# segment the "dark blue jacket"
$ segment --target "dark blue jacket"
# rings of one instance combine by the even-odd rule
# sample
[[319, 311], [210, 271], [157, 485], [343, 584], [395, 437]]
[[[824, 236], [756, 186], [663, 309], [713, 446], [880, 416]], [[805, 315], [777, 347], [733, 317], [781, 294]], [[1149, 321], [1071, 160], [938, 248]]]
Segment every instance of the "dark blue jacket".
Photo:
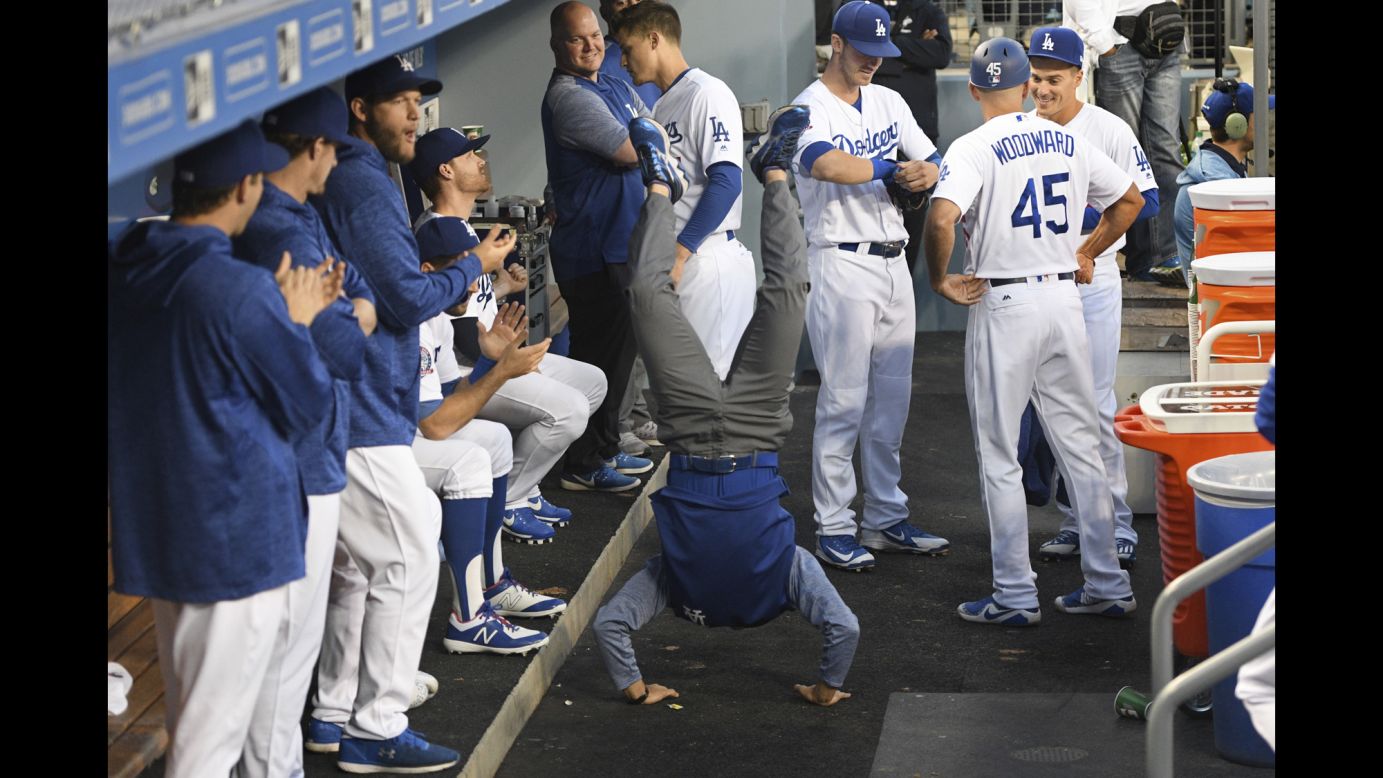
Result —
[[230, 237], [214, 227], [152, 222], [133, 225], [111, 246], [108, 274], [108, 458], [115, 585], [120, 592], [182, 602], [200, 603], [238, 599], [303, 578], [306, 501], [290, 441], [317, 428], [331, 403], [332, 385], [306, 327], [293, 323], [271, 273], [232, 258]]
[[392, 445], [410, 445], [415, 437], [418, 406], [419, 325], [458, 302], [482, 270], [478, 257], [468, 257], [439, 272], [423, 273], [401, 191], [390, 177], [384, 156], [372, 145], [354, 138], [338, 150], [338, 165], [328, 179], [325, 196], [311, 198], [342, 258], [360, 272], [374, 293], [378, 317], [378, 328], [366, 342], [364, 373], [352, 386], [349, 446], [353, 448]]
[[[295, 452], [307, 493], [311, 495], [337, 494], [346, 487], [345, 467], [351, 384], [361, 376], [366, 339], [355, 317], [353, 305], [347, 299], [339, 299], [316, 316], [310, 328], [311, 336], [325, 365], [333, 378], [334, 398], [320, 427], [295, 442]], [[340, 258], [315, 210], [266, 181], [262, 200], [244, 232], [232, 240], [236, 256], [275, 272], [284, 251], [290, 251], [293, 265], [315, 267], [327, 256]], [[352, 266], [346, 265], [345, 292], [351, 298], [375, 299], [363, 279]]]

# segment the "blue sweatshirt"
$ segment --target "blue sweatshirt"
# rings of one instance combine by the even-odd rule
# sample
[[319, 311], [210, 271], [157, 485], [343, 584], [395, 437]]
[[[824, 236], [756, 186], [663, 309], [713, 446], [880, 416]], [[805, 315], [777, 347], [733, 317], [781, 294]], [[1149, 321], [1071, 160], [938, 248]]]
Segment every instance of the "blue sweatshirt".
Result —
[[[361, 376], [366, 339], [355, 317], [353, 305], [346, 299], [339, 299], [315, 317], [310, 329], [311, 337], [326, 367], [333, 378], [334, 401], [319, 427], [295, 442], [294, 449], [308, 495], [330, 495], [342, 491], [346, 486], [345, 463], [349, 413], [350, 383]], [[262, 200], [243, 233], [232, 241], [236, 256], [275, 272], [284, 251], [290, 252], [294, 266], [316, 267], [327, 256], [340, 258], [315, 210], [266, 180]], [[349, 298], [375, 299], [360, 274], [347, 264], [344, 290]]]
[[303, 578], [307, 503], [290, 441], [317, 428], [331, 403], [332, 385], [306, 327], [293, 323], [272, 275], [231, 256], [231, 238], [214, 227], [152, 222], [133, 225], [111, 246], [108, 270], [108, 457], [115, 587], [123, 593], [193, 603], [238, 599]]
[[481, 272], [480, 260], [472, 255], [439, 272], [423, 273], [401, 192], [390, 177], [384, 156], [371, 144], [353, 138], [338, 150], [338, 165], [328, 179], [325, 196], [311, 198], [342, 258], [362, 274], [375, 296], [379, 326], [366, 343], [363, 377], [352, 384], [349, 447], [411, 445], [416, 433], [418, 402], [419, 325], [443, 310], [458, 303]]

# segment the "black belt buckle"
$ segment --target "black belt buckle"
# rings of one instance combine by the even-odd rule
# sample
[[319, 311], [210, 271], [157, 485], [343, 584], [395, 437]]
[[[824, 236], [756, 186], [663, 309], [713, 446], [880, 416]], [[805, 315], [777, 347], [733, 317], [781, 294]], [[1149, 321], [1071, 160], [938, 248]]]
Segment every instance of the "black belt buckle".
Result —
[[713, 459], [706, 459], [712, 469], [708, 471], [717, 474], [727, 474], [732, 473], [737, 469], [738, 461], [737, 457], [730, 455], [722, 455]]
[[883, 252], [882, 256], [886, 258], [893, 258], [903, 253], [904, 245], [903, 241], [893, 241], [889, 242], [874, 244], [883, 247]]

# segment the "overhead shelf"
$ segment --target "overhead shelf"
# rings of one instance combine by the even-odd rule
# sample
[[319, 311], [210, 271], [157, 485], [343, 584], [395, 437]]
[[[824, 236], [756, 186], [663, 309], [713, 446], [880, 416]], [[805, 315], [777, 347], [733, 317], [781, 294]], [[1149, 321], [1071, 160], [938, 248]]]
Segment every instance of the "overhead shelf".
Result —
[[271, 107], [314, 88], [340, 79], [358, 68], [421, 43], [503, 4], [510, 0], [112, 0], [108, 5], [108, 185], [214, 136]]

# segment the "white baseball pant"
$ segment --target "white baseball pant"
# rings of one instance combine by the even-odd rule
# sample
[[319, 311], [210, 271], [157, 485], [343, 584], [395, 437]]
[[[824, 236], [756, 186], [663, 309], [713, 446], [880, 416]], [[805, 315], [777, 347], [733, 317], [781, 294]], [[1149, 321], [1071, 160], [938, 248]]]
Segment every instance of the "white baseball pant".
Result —
[[736, 239], [729, 239], [724, 231], [707, 237], [695, 253], [688, 258], [676, 289], [682, 311], [701, 341], [720, 380], [728, 375], [739, 341], [753, 314], [757, 280], [752, 253]]
[[813, 439], [813, 495], [818, 535], [854, 535], [857, 528], [850, 505], [857, 493], [852, 458], [858, 440], [865, 493], [863, 516], [858, 526], [873, 530], [886, 528], [908, 518], [907, 497], [900, 489], [900, 448], [910, 404], [916, 318], [913, 284], [904, 254], [889, 258], [812, 245], [808, 253], [811, 288], [807, 304], [806, 323], [813, 354], [821, 376]]
[[207, 603], [183, 603], [150, 598], [154, 609], [160, 670], [164, 683], [165, 719], [170, 736], [164, 773], [169, 778], [200, 778], [211, 775], [228, 775], [241, 758], [254, 714], [258, 695], [270, 666], [280, 663], [286, 646], [280, 638], [283, 618], [286, 610], [288, 584], [236, 600]]
[[1030, 398], [1044, 427], [1078, 519], [1086, 593], [1098, 599], [1119, 599], [1131, 594], [1128, 574], [1119, 568], [1114, 548], [1112, 503], [1098, 451], [1098, 415], [1095, 408], [1088, 342], [1083, 321], [1081, 297], [1073, 281], [1052, 280], [991, 287], [969, 311], [966, 335], [965, 380], [972, 427], [981, 472], [982, 498], [990, 525], [995, 602], [1003, 608], [1039, 608], [1035, 574], [1029, 559], [1027, 508], [1017, 450], [1021, 417]]
[[[1099, 414], [1099, 448], [1114, 503], [1115, 536], [1137, 543], [1138, 537], [1132, 526], [1132, 512], [1127, 503], [1128, 486], [1124, 461], [1123, 444], [1114, 433], [1114, 417], [1119, 405], [1115, 390], [1115, 383], [1121, 342], [1122, 282], [1114, 253], [1110, 252], [1096, 260], [1094, 279], [1090, 285], [1080, 285], [1085, 325], [1089, 341], [1094, 388]], [[1070, 507], [1057, 502], [1064, 516], [1061, 529], [1074, 531], [1078, 528], [1074, 512]]]
[[427, 486], [409, 445], [349, 448], [346, 463], [348, 483], [341, 500], [341, 515], [313, 717], [345, 726], [345, 735], [369, 739], [387, 739], [397, 736], [409, 725], [406, 713], [413, 696], [426, 629], [437, 588], [441, 511], [437, 496]]
[[340, 513], [340, 493], [325, 495], [308, 495], [308, 529], [305, 547], [305, 577], [288, 585], [280, 638], [286, 645], [283, 661], [271, 665], [260, 691], [242, 758], [234, 773], [237, 778], [268, 778], [272, 776], [304, 776], [301, 716], [322, 642], [334, 552], [336, 546]]
[[507, 380], [481, 409], [479, 418], [503, 424], [512, 430], [512, 469], [509, 480], [507, 507], [511, 509], [523, 506], [527, 500], [539, 496], [539, 482], [563, 455], [569, 445], [584, 432], [589, 416], [604, 400], [607, 392], [605, 374], [595, 366], [554, 354], [546, 354], [540, 364], [538, 372]]

